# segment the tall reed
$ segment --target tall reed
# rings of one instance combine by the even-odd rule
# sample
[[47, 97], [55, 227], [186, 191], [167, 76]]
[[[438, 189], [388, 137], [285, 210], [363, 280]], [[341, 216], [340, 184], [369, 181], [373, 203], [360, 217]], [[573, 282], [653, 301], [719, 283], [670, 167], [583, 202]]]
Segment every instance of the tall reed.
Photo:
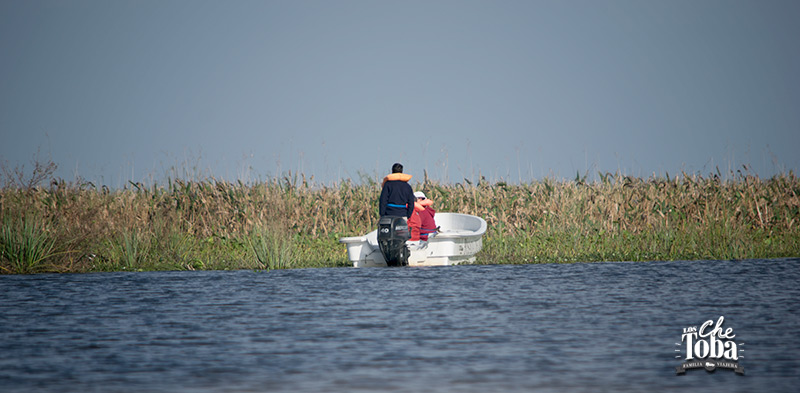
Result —
[[[255, 184], [215, 180], [169, 180], [165, 185], [133, 183], [117, 190], [54, 179], [48, 187], [6, 187], [0, 190], [0, 213], [4, 227], [4, 235], [2, 247], [12, 249], [24, 227], [21, 220], [28, 216], [27, 237], [44, 236], [37, 247], [42, 251], [26, 263], [5, 250], [0, 265], [5, 273], [52, 271], [85, 271], [141, 269], [217, 269], [349, 266], [344, 246], [337, 242], [340, 237], [363, 234], [376, 228], [380, 183], [376, 178], [356, 184], [348, 180], [331, 185], [313, 185], [304, 175], [291, 174]], [[546, 179], [519, 184], [486, 181], [443, 184], [425, 179], [412, 185], [435, 201], [436, 210], [472, 214], [486, 218], [489, 227], [479, 263], [525, 263], [615, 260], [768, 258], [800, 255], [800, 181], [792, 172], [763, 180], [744, 171], [724, 180], [717, 175], [638, 178], [605, 173], [595, 182]]]

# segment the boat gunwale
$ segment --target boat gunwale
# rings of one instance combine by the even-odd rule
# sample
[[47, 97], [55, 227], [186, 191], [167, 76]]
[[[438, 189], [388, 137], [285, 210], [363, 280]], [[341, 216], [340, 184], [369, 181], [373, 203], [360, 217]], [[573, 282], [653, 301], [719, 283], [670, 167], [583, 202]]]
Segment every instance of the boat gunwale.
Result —
[[[462, 229], [451, 231], [443, 231], [437, 233], [429, 239], [429, 242], [433, 241], [434, 242], [438, 239], [453, 239], [477, 237], [482, 237], [485, 233], [487, 229], [487, 223], [482, 217], [461, 213], [441, 212], [440, 215], [444, 214], [456, 216], [463, 216], [478, 219], [480, 224], [477, 230]], [[373, 230], [364, 235], [359, 236], [343, 237], [339, 239], [339, 243], [349, 244], [367, 242], [370, 234], [378, 230]]]

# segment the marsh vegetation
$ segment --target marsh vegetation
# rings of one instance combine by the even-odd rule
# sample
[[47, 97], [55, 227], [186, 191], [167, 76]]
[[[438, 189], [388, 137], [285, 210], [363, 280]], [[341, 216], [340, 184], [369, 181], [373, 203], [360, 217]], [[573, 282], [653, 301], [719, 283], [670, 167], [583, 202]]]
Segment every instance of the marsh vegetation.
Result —
[[[339, 237], [359, 235], [376, 228], [380, 181], [364, 177], [358, 184], [348, 180], [325, 186], [314, 185], [301, 174], [289, 174], [253, 184], [215, 180], [168, 180], [163, 184], [132, 183], [114, 190], [89, 183], [48, 179], [39, 172], [36, 181], [15, 180], [7, 174], [0, 193], [0, 272], [9, 273], [223, 269], [263, 269], [349, 266], [344, 245], [338, 244]], [[444, 184], [425, 178], [413, 185], [435, 201], [436, 210], [481, 215], [489, 225], [477, 263], [514, 263], [771, 258], [800, 256], [800, 181], [792, 172], [764, 179], [747, 173], [746, 167], [724, 179], [718, 174], [638, 178], [609, 173], [599, 174], [598, 181], [545, 179], [519, 184], [482, 181]]]

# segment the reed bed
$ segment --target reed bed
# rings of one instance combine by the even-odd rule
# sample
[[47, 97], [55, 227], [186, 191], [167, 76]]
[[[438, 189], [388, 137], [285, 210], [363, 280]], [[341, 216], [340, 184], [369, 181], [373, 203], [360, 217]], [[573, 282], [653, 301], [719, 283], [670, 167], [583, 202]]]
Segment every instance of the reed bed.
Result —
[[[266, 269], [349, 266], [344, 246], [337, 243], [340, 237], [364, 234], [376, 227], [380, 182], [367, 179], [358, 184], [346, 180], [330, 186], [311, 185], [304, 175], [289, 175], [253, 184], [234, 183], [212, 179], [198, 180], [169, 180], [166, 185], [131, 183], [119, 190], [53, 179], [48, 186], [6, 186], [0, 190], [0, 251], [0, 272], [9, 273], [222, 269]], [[723, 181], [718, 175], [639, 178], [603, 173], [597, 182], [544, 180], [521, 184], [485, 181], [444, 184], [426, 179], [413, 185], [434, 200], [436, 210], [477, 215], [486, 219], [489, 227], [478, 263], [526, 263], [625, 260], [726, 259], [800, 257], [800, 182], [793, 172], [766, 179], [740, 172]]]

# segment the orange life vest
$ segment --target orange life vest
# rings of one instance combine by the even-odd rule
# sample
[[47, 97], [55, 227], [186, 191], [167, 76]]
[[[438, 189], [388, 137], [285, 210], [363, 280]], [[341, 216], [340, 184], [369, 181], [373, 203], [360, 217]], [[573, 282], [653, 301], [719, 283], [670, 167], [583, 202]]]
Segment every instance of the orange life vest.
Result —
[[393, 181], [398, 180], [408, 182], [412, 177], [412, 175], [403, 173], [393, 173], [389, 175], [388, 175], [383, 178], [382, 187], [388, 181]]

